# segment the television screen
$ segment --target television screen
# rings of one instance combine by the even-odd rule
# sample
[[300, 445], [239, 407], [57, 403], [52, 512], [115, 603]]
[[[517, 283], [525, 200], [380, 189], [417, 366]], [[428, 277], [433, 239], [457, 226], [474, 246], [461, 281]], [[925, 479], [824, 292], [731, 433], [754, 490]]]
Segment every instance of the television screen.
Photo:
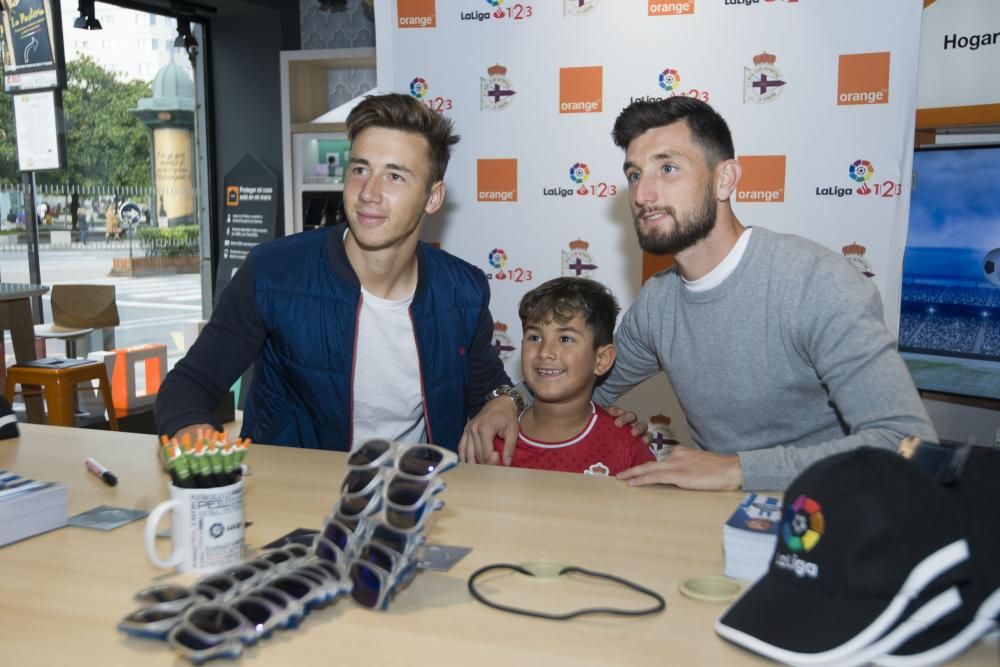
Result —
[[957, 395], [1000, 400], [1000, 146], [922, 148], [916, 151], [913, 164], [914, 176], [907, 241], [904, 256], [899, 347], [918, 389]]

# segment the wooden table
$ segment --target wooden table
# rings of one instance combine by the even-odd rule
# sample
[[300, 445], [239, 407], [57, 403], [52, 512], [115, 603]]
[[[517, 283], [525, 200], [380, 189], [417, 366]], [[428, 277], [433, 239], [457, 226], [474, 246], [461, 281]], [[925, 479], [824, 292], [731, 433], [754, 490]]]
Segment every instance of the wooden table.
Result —
[[[42, 295], [49, 291], [48, 286], [31, 284], [0, 283], [0, 329], [10, 330], [16, 363], [22, 363], [37, 359], [37, 354], [35, 346], [34, 323], [30, 298]], [[42, 422], [44, 413], [41, 398], [29, 398], [25, 402], [28, 419], [37, 423]]]
[[[687, 492], [668, 488], [629, 488], [617, 481], [570, 474], [462, 465], [446, 474], [445, 506], [430, 534], [432, 543], [473, 546], [473, 551], [448, 573], [422, 572], [386, 613], [370, 612], [346, 600], [308, 616], [298, 630], [278, 633], [244, 653], [244, 663], [274, 665], [588, 665], [727, 665], [764, 664], [763, 660], [716, 637], [711, 626], [725, 606], [696, 602], [678, 594], [678, 583], [689, 576], [722, 572], [721, 526], [743, 494]], [[143, 520], [106, 532], [68, 527], [0, 549], [0, 647], [5, 665], [186, 665], [161, 643], [127, 638], [115, 630], [116, 622], [135, 607], [131, 595], [155, 579], [188, 583], [191, 575], [166, 576], [147, 562], [142, 545]], [[155, 443], [152, 436], [22, 424], [20, 439], [0, 442], [0, 466], [30, 477], [67, 483], [71, 515], [101, 504], [150, 509], [166, 496], [166, 481], [154, 459]], [[621, 575], [659, 591], [668, 600], [665, 613], [643, 618], [594, 617], [557, 623], [502, 613], [476, 603], [465, 589], [468, 575], [483, 564], [532, 560], [554, 560]], [[253, 445], [248, 460], [253, 472], [247, 479], [246, 508], [248, 547], [257, 547], [297, 527], [317, 527], [333, 505], [343, 472], [343, 454]], [[582, 586], [559, 580], [533, 581], [504, 574], [483, 579], [482, 588], [506, 601], [558, 611], [601, 603], [646, 606], [647, 599], [623, 595], [608, 585]], [[94, 457], [119, 476], [119, 486], [109, 488], [82, 467], [86, 457]], [[964, 665], [996, 665], [996, 641], [981, 644], [961, 660]]]

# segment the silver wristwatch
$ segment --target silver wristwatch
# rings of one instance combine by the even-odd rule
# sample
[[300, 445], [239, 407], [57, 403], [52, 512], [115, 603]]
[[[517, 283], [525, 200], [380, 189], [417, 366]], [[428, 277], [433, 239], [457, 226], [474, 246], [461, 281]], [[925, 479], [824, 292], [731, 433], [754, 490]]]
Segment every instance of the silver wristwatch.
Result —
[[497, 387], [487, 393], [486, 400], [490, 401], [501, 396], [507, 396], [513, 399], [515, 403], [518, 415], [524, 412], [528, 407], [523, 396], [512, 386], [504, 384]]

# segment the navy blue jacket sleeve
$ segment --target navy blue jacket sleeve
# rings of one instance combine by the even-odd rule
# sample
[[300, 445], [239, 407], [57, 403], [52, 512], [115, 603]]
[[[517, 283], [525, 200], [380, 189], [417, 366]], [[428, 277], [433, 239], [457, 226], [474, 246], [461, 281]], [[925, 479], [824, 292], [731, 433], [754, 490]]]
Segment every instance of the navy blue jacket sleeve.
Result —
[[501, 385], [510, 384], [510, 380], [498, 355], [492, 344], [494, 323], [489, 308], [489, 294], [488, 287], [478, 323], [469, 352], [468, 364], [469, 374], [467, 401], [468, 405], [467, 414], [469, 418], [475, 416], [486, 402], [486, 393]]
[[158, 433], [172, 435], [182, 428], [191, 424], [208, 423], [221, 430], [222, 426], [213, 413], [221, 398], [257, 357], [267, 335], [256, 304], [252, 266], [248, 257], [223, 291], [210, 319], [186, 354], [167, 375], [159, 390], [155, 406], [155, 415]]

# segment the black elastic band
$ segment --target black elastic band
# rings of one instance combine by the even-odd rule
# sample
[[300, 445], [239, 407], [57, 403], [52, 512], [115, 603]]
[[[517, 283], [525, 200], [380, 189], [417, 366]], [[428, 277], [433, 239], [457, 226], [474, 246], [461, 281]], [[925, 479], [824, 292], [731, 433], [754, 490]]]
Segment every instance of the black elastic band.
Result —
[[592, 571], [574, 566], [567, 566], [559, 571], [558, 575], [577, 573], [596, 578], [613, 581], [654, 599], [657, 603], [649, 608], [634, 610], [606, 607], [586, 608], [562, 614], [553, 614], [518, 608], [500, 604], [487, 599], [475, 588], [475, 582], [478, 577], [493, 570], [508, 569], [529, 576], [536, 576], [533, 572], [519, 565], [509, 564], [491, 564], [483, 567], [471, 574], [468, 581], [468, 590], [475, 599], [488, 606], [502, 611], [550, 620], [567, 620], [580, 616], [591, 614], [606, 614], [628, 616], [639, 616], [657, 613], [665, 609], [666, 605], [663, 597], [656, 592], [628, 580], [610, 574]]

